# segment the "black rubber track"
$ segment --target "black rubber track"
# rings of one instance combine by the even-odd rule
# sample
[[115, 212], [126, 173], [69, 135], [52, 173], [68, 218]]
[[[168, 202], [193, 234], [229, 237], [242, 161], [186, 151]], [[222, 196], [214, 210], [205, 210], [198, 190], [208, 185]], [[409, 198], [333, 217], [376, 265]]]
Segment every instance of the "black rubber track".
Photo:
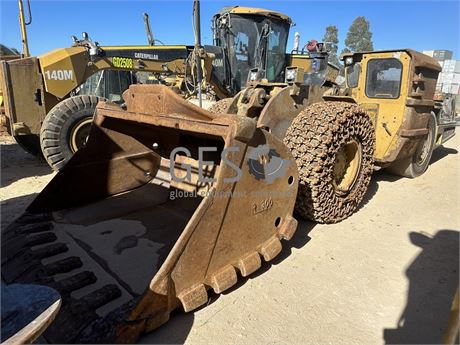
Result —
[[54, 107], [50, 111], [45, 118], [41, 128], [40, 139], [40, 143], [44, 158], [54, 170], [58, 170], [62, 169], [69, 159], [72, 157], [73, 153], [70, 147], [70, 133], [73, 127], [80, 121], [86, 117], [92, 117], [97, 104], [101, 98], [94, 96], [82, 95], [68, 98], [59, 103]]
[[224, 114], [232, 102], [233, 100], [233, 98], [225, 98], [223, 99], [222, 99], [213, 104], [208, 110], [209, 111], [213, 113], [220, 114]]
[[[301, 112], [294, 120], [287, 132], [284, 142], [290, 148], [295, 159], [299, 170], [299, 189], [296, 204], [296, 212], [303, 217], [321, 223], [334, 223], [342, 220], [354, 213], [364, 197], [370, 181], [374, 165], [375, 134], [372, 122], [369, 116], [355, 104], [343, 102], [324, 102], [313, 104]], [[361, 143], [363, 154], [361, 167], [355, 184], [345, 196], [337, 194], [333, 185], [335, 156], [341, 146], [348, 142], [352, 137]]]

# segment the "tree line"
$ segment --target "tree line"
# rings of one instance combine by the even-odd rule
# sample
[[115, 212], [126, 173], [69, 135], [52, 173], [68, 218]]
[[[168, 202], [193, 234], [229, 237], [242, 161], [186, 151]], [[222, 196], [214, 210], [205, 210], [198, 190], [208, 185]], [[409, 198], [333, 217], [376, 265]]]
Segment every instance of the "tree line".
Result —
[[[359, 16], [354, 20], [349, 28], [345, 41], [345, 47], [340, 54], [351, 52], [366, 51], [370, 51], [374, 50], [372, 39], [372, 33], [370, 30], [370, 23], [364, 16]], [[337, 53], [338, 51], [338, 28], [334, 25], [327, 26], [323, 41], [326, 45], [330, 53], [329, 58], [329, 62], [340, 66]]]

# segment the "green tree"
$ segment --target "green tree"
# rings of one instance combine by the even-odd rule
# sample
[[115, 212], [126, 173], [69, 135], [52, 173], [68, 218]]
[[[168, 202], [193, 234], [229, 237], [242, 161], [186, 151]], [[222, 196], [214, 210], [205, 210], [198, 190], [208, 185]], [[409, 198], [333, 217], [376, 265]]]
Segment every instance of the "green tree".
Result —
[[354, 20], [349, 29], [345, 42], [346, 47], [351, 51], [355, 52], [364, 51], [370, 51], [374, 50], [372, 40], [372, 34], [370, 30], [370, 23], [365, 17], [359, 16]]
[[326, 31], [324, 37], [323, 36], [323, 41], [327, 48], [329, 52], [329, 61], [334, 64], [338, 66], [339, 65], [339, 61], [337, 56], [338, 46], [338, 28], [334, 25], [330, 25], [326, 27]]

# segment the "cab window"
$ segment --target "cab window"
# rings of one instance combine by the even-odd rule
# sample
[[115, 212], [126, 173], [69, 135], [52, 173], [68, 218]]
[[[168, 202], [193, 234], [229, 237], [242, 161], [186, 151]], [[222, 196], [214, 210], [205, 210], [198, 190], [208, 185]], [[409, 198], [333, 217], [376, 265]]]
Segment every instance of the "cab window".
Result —
[[285, 53], [288, 35], [288, 29], [285, 24], [279, 24], [275, 22], [271, 23], [271, 28], [268, 40], [268, 49], [267, 53], [266, 74], [267, 78], [270, 82], [279, 81], [284, 81], [285, 57]]
[[365, 89], [367, 97], [372, 98], [378, 98], [395, 99], [399, 97], [400, 91], [402, 72], [402, 63], [397, 59], [389, 58], [387, 59], [371, 59], [367, 64], [367, 70], [366, 87]]
[[236, 52], [236, 57], [238, 61], [248, 61], [249, 54], [248, 47], [249, 43], [249, 39], [247, 35], [246, 34], [242, 32], [238, 32], [237, 36], [236, 36], [234, 41], [234, 45], [236, 49], [235, 54]]
[[347, 77], [347, 86], [351, 88], [354, 88], [358, 86], [359, 77], [360, 75], [361, 66], [360, 62], [355, 64], [347, 67], [346, 73]]

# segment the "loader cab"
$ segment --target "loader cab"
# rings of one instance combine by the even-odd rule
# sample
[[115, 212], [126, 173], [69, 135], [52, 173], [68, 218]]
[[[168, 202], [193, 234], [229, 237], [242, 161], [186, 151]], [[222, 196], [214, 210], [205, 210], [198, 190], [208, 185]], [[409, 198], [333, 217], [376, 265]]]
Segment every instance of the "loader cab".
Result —
[[268, 10], [240, 7], [225, 7], [212, 18], [214, 45], [222, 49], [223, 56], [221, 66], [213, 66], [224, 70], [221, 76], [224, 87], [233, 95], [245, 87], [250, 70], [257, 69], [258, 77], [266, 78], [270, 82], [283, 82], [286, 65], [286, 49], [290, 26], [292, 22], [290, 18], [282, 14]]
[[372, 52], [374, 53], [363, 53], [347, 54], [342, 57], [345, 67], [346, 86], [351, 90], [354, 97], [359, 97], [364, 96], [369, 99], [390, 100], [397, 100], [406, 95], [402, 92], [403, 76], [406, 81], [410, 76], [406, 73], [403, 74], [403, 69], [407, 69], [411, 58], [405, 53]]
[[[376, 136], [375, 160], [383, 166], [395, 161], [401, 161], [412, 155], [427, 132], [427, 125], [432, 113], [436, 115], [436, 123], [441, 123], [435, 106], [434, 97], [437, 80], [441, 67], [435, 59], [410, 49], [362, 52], [345, 54], [340, 57], [345, 66], [346, 90], [345, 94], [369, 113], [374, 123]], [[436, 142], [444, 142], [453, 132], [449, 127], [447, 131], [437, 130]]]

